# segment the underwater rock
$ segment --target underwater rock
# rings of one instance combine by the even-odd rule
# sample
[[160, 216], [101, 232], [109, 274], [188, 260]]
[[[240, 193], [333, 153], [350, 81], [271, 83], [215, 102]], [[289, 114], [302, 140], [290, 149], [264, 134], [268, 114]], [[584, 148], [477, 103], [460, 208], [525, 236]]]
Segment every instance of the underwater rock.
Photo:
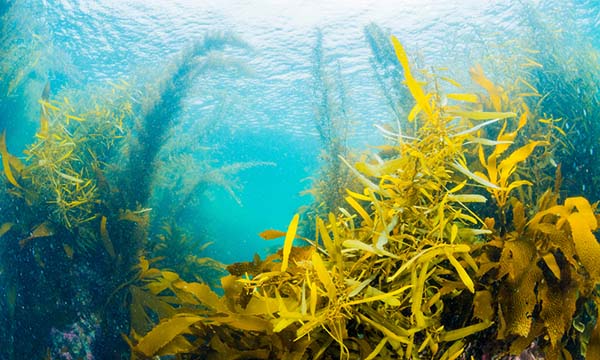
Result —
[[94, 314], [89, 316], [83, 316], [76, 322], [72, 324], [62, 331], [52, 327], [51, 334], [52, 347], [48, 351], [50, 359], [60, 359], [71, 360], [80, 359], [91, 360], [95, 359], [93, 352], [93, 344], [100, 328], [99, 321]]

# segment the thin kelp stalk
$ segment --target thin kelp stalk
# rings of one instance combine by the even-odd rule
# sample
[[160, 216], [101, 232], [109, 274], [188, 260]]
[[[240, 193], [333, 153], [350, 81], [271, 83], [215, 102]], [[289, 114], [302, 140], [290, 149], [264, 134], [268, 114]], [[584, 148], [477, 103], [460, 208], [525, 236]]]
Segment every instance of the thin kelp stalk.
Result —
[[[161, 218], [153, 214], [153, 209], [148, 207], [157, 173], [160, 152], [173, 134], [173, 130], [180, 122], [184, 99], [188, 94], [197, 76], [211, 68], [206, 61], [211, 52], [222, 49], [229, 44], [242, 45], [241, 41], [230, 35], [209, 35], [178, 55], [167, 68], [155, 89], [149, 89], [148, 100], [143, 103], [139, 122], [133, 132], [129, 146], [127, 164], [124, 171], [119, 175], [119, 189], [111, 203], [113, 207], [108, 215], [105, 232], [108, 236], [102, 238], [112, 241], [117, 259], [113, 288], [127, 289], [123, 284], [130, 281], [132, 267], [144, 250], [150, 235], [151, 217]], [[107, 332], [106, 345], [119, 343], [117, 337], [119, 332], [113, 330], [128, 323], [129, 309], [114, 305], [125, 300], [126, 292], [122, 291], [110, 296], [106, 301], [103, 325]], [[102, 355], [107, 358], [116, 356], [118, 350], [110, 350]], [[161, 208], [154, 211], [160, 212]]]
[[380, 87], [381, 92], [393, 114], [395, 121], [400, 130], [401, 123], [406, 119], [408, 113], [406, 109], [410, 109], [414, 105], [411, 96], [406, 87], [401, 85], [404, 79], [403, 70], [396, 65], [397, 60], [395, 55], [394, 50], [389, 41], [390, 34], [384, 32], [376, 23], [372, 23], [364, 27], [365, 38], [370, 47], [372, 54], [369, 60], [376, 80]]
[[126, 208], [133, 208], [146, 205], [150, 196], [152, 179], [154, 175], [156, 158], [161, 148], [167, 140], [171, 129], [178, 124], [180, 118], [183, 100], [192, 86], [194, 80], [200, 71], [210, 70], [199, 59], [212, 51], [220, 50], [229, 44], [243, 46], [243, 42], [231, 35], [206, 36], [206, 37], [176, 57], [159, 82], [154, 93], [143, 106], [141, 120], [137, 128], [137, 132], [132, 142], [129, 154], [128, 165], [123, 177], [124, 189], [127, 195], [124, 201]]
[[348, 187], [351, 179], [348, 170], [340, 160], [340, 156], [347, 157], [349, 151], [347, 142], [348, 138], [348, 110], [345, 91], [343, 87], [339, 65], [335, 77], [330, 76], [326, 68], [323, 47], [323, 33], [319, 30], [316, 35], [316, 42], [313, 51], [313, 66], [312, 70], [313, 84], [313, 97], [315, 104], [315, 127], [319, 135], [323, 149], [321, 157], [323, 162], [320, 172], [313, 185], [313, 193], [318, 197], [315, 202], [317, 209], [313, 209], [316, 214], [325, 214], [336, 209], [344, 203], [344, 189]]
[[182, 100], [189, 90], [197, 68], [196, 58], [207, 51], [202, 42], [199, 42], [185, 51], [174, 60], [157, 87], [156, 94], [147, 101], [144, 107], [141, 122], [137, 129], [137, 134], [131, 146], [128, 167], [124, 177], [125, 190], [127, 195], [125, 202], [126, 208], [134, 208], [139, 205], [145, 205], [150, 195], [150, 187], [154, 170], [154, 164], [156, 156], [166, 140], [170, 129], [177, 123], [182, 107]]

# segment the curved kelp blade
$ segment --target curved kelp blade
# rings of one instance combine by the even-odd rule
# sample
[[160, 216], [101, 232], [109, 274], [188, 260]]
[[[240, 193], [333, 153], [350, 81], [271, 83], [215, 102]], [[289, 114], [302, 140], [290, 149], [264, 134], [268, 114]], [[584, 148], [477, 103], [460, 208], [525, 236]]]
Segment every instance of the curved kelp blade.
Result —
[[186, 339], [182, 336], [187, 333], [190, 326], [205, 319], [199, 316], [186, 314], [182, 314], [162, 322], [142, 338], [140, 342], [135, 346], [134, 350], [141, 353], [146, 356], [150, 357], [160, 353], [164, 353], [165, 348], [177, 344], [176, 348], [170, 349], [169, 353], [173, 354], [188, 351], [193, 349], [192, 345], [187, 340], [183, 343], [181, 340], [177, 341], [178, 338]]
[[284, 272], [286, 271], [288, 266], [289, 258], [291, 252], [293, 241], [295, 237], [298, 225], [299, 219], [299, 214], [295, 214], [293, 218], [288, 227], [284, 243], [283, 252], [283, 258], [282, 260], [281, 271]]
[[0, 154], [2, 158], [2, 162], [4, 173], [8, 181], [17, 188], [22, 188], [17, 182], [12, 172], [10, 162], [11, 164], [11, 156], [8, 152], [6, 144], [6, 131], [4, 131], [0, 137]]

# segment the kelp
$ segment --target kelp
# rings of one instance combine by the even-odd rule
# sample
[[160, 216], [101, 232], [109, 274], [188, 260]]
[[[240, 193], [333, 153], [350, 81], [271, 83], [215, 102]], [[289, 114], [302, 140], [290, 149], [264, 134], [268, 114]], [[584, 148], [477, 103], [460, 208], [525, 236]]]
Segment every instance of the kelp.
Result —
[[[576, 350], [595, 349], [597, 336], [592, 324], [585, 333], [571, 319], [586, 316], [596, 317], [589, 307], [597, 302], [594, 289], [600, 274], [594, 259], [600, 255], [595, 234], [597, 219], [594, 208], [585, 198], [569, 198], [558, 206], [559, 170], [553, 188], [544, 192], [519, 168], [525, 164], [539, 172], [547, 172], [551, 164], [534, 160], [552, 153], [555, 136], [548, 132], [530, 141], [523, 140], [523, 130], [551, 125], [554, 121], [539, 121], [522, 97], [491, 82], [479, 66], [471, 70], [472, 80], [487, 93], [449, 96], [447, 104], [441, 95], [416, 78], [400, 41], [391, 40], [415, 104], [407, 119], [417, 123], [415, 137], [391, 136], [394, 156], [385, 159], [364, 154], [358, 162], [339, 158], [364, 186], [362, 191], [346, 190], [345, 204], [336, 212], [315, 220], [315, 236], [307, 247], [292, 246], [299, 219], [296, 214], [286, 231], [268, 230], [260, 234], [265, 240], [286, 236], [281, 251], [262, 260], [257, 255], [252, 262], [232, 264], [226, 268], [232, 274], [221, 279], [225, 293], [206, 308], [159, 319], [160, 323], [143, 337], [132, 333], [132, 348], [137, 355], [149, 357], [160, 354], [196, 354], [205, 358], [250, 357], [257, 358], [424, 358], [453, 359], [463, 356], [488, 356], [495, 353], [519, 354], [534, 341], [552, 358], [567, 357], [573, 344], [583, 344]], [[486, 203], [486, 192], [493, 198], [494, 217], [478, 217], [479, 204]], [[203, 336], [202, 344], [179, 343]], [[467, 345], [487, 341], [483, 349]], [[236, 349], [224, 344], [235, 339]], [[523, 205], [536, 199], [534, 208]], [[535, 187], [534, 191], [523, 191], [524, 186]]]
[[303, 193], [313, 195], [314, 201], [304, 212], [308, 221], [304, 222], [304, 230], [307, 234], [314, 232], [314, 217], [326, 215], [329, 211], [333, 211], [344, 203], [344, 188], [354, 188], [353, 180], [348, 169], [343, 164], [339, 156], [348, 157], [349, 153], [348, 141], [351, 129], [349, 117], [350, 117], [346, 91], [340, 69], [338, 64], [335, 70], [330, 70], [328, 65], [323, 47], [323, 34], [322, 30], [317, 30], [315, 44], [312, 51], [312, 101], [314, 105], [313, 123], [318, 134], [321, 146], [320, 161], [320, 169], [312, 178], [311, 188]]
[[[109, 82], [109, 86], [91, 86], [83, 91], [64, 89], [54, 95], [45, 90], [36, 107], [40, 110], [38, 131], [22, 157], [14, 156], [6, 146], [6, 135], [0, 136], [0, 155], [2, 159], [2, 193], [10, 211], [5, 211], [6, 220], [2, 239], [6, 249], [2, 254], [7, 264], [12, 264], [8, 277], [10, 286], [16, 290], [15, 318], [18, 324], [9, 328], [16, 329], [35, 316], [59, 318], [65, 322], [81, 313], [70, 308], [80, 306], [83, 312], [90, 311], [92, 302], [100, 314], [106, 346], [99, 345], [106, 357], [115, 356], [120, 351], [115, 332], [107, 331], [127, 324], [121, 304], [131, 293], [124, 291], [137, 277], [131, 274], [131, 266], [145, 250], [171, 259], [162, 265], [169, 266], [177, 260], [175, 268], [187, 279], [209, 283], [223, 275], [224, 265], [202, 256], [196, 251], [202, 241], [188, 241], [188, 236], [171, 228], [160, 229], [163, 219], [175, 215], [166, 208], [163, 216], [150, 217], [156, 213], [148, 205], [151, 185], [156, 186], [157, 175], [166, 168], [156, 166], [177, 122], [181, 102], [195, 75], [209, 71], [217, 59], [216, 52], [227, 44], [244, 45], [233, 36], [216, 34], [200, 40], [166, 71], [155, 92], [150, 85], [144, 93], [137, 89], [138, 84], [124, 80]], [[202, 176], [180, 197], [179, 207], [202, 194], [198, 186], [208, 183], [224, 186], [234, 196], [238, 185], [233, 176], [240, 171], [256, 165], [273, 165], [269, 163], [237, 163], [216, 167], [208, 154], [202, 161], [207, 165], [198, 171]], [[33, 336], [44, 339], [52, 322], [38, 328]], [[40, 306], [39, 302], [49, 300], [56, 306]], [[32, 272], [21, 272], [22, 266], [31, 266]], [[83, 295], [71, 298], [70, 292], [75, 290]], [[91, 301], [84, 295], [93, 292], [96, 296]], [[173, 257], [180, 250], [183, 259]], [[38, 295], [32, 296], [40, 288], [44, 290]], [[182, 168], [172, 170], [181, 175]], [[58, 286], [57, 281], [64, 281], [65, 285]], [[191, 178], [198, 174], [183, 174]]]

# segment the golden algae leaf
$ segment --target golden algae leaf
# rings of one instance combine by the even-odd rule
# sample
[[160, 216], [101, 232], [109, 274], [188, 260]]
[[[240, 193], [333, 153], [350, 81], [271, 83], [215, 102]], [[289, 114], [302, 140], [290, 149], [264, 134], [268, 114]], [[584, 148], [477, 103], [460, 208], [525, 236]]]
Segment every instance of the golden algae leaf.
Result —
[[447, 248], [445, 254], [456, 271], [460, 278], [463, 283], [471, 293], [475, 292], [473, 280], [469, 276], [464, 268], [456, 258], [452, 254]]
[[370, 216], [367, 212], [353, 197], [349, 196], [348, 195], [345, 199], [349, 205], [351, 205], [354, 210], [362, 217], [365, 222], [367, 226], [372, 227], [373, 225], [373, 221]]
[[452, 115], [470, 119], [475, 120], [492, 120], [509, 118], [516, 117], [516, 113], [512, 112], [496, 112], [474, 111], [450, 111], [449, 114]]
[[387, 337], [391, 340], [404, 344], [412, 344], [411, 335], [417, 331], [415, 329], [407, 330], [400, 327], [394, 324], [386, 319], [378, 313], [366, 306], [362, 311], [366, 312], [370, 316], [366, 316], [360, 313], [356, 313], [360, 319], [374, 328], [380, 331]]
[[431, 117], [433, 113], [432, 109], [427, 97], [424, 92], [419, 83], [412, 75], [407, 55], [403, 47], [399, 41], [395, 36], [391, 36], [391, 40], [397, 57], [403, 69], [407, 87], [411, 93], [416, 102], [417, 106], [427, 114], [427, 116]]
[[481, 331], [486, 329], [494, 323], [491, 321], [482, 321], [482, 322], [457, 329], [442, 332], [439, 337], [439, 340], [445, 342], [454, 341], [462, 339], [473, 334]]
[[106, 215], [101, 217], [100, 228], [100, 233], [103, 244], [106, 250], [112, 259], [116, 259], [116, 254], [111, 240], [110, 238], [106, 227], [107, 223], [107, 219]]
[[596, 230], [598, 225], [596, 217], [594, 213], [593, 209], [588, 200], [583, 197], [570, 197], [565, 200], [564, 207], [571, 213], [573, 209], [577, 209], [578, 213], [583, 216], [582, 220], [585, 222], [590, 229], [592, 231]]
[[504, 338], [511, 334], [526, 337], [530, 334], [533, 317], [533, 314], [537, 299], [535, 292], [536, 286], [543, 277], [543, 275], [535, 263], [531, 263], [528, 269], [523, 275], [517, 284], [507, 284], [501, 288], [499, 299], [501, 314], [506, 327], [499, 335], [499, 339]]
[[426, 327], [426, 318], [424, 314], [422, 309], [423, 301], [423, 294], [425, 287], [425, 281], [427, 280], [428, 274], [429, 261], [422, 263], [420, 271], [417, 275], [417, 269], [413, 268], [411, 275], [411, 284], [415, 284], [412, 292], [411, 307], [411, 312], [414, 317], [414, 319], [417, 328], [422, 329]]
[[285, 272], [287, 270], [289, 259], [290, 254], [297, 229], [299, 220], [299, 214], [295, 214], [287, 229], [286, 236], [284, 242], [283, 251], [283, 255], [281, 268], [281, 272]]
[[526, 125], [527, 121], [527, 113], [523, 113], [519, 118], [519, 122], [516, 130], [510, 133], [505, 133], [506, 127], [507, 127], [507, 123], [504, 124], [497, 138], [498, 141], [503, 141], [506, 143], [497, 145], [494, 151], [494, 153], [498, 156], [504, 152], [510, 147], [510, 143], [512, 143], [516, 137], [519, 131]]
[[500, 266], [500, 277], [508, 274], [509, 281], [516, 282], [532, 267], [536, 267], [534, 260], [536, 259], [537, 251], [533, 242], [522, 240], [517, 240], [515, 241], [505, 241], [499, 262]]
[[217, 311], [224, 311], [225, 309], [219, 298], [217, 294], [213, 292], [209, 285], [193, 282], [189, 283], [184, 281], [177, 281], [172, 284], [175, 289], [179, 289], [188, 293], [194, 296], [199, 302], [208, 307]]
[[460, 101], [473, 103], [477, 103], [479, 102], [479, 98], [476, 94], [468, 93], [450, 93], [445, 96], [450, 99]]
[[0, 137], [0, 155], [2, 158], [2, 162], [4, 173], [8, 181], [14, 186], [18, 188], [22, 188], [17, 182], [12, 172], [10, 163], [10, 159], [11, 155], [8, 152], [6, 144], [6, 131], [5, 129]]
[[366, 360], [372, 360], [376, 358], [383, 349], [388, 342], [388, 338], [384, 336], [373, 350], [368, 356], [363, 359]]
[[148, 223], [148, 217], [147, 213], [153, 209], [145, 208], [145, 209], [135, 211], [129, 210], [122, 211], [121, 209], [118, 219], [124, 221], [128, 221], [133, 222], [141, 226], [146, 226]]
[[482, 290], [476, 292], [474, 297], [473, 304], [473, 316], [483, 321], [492, 321], [494, 317], [494, 313], [492, 295], [489, 290]]
[[573, 319], [573, 315], [576, 310], [576, 303], [578, 298], [577, 283], [572, 283], [565, 286], [561, 283], [556, 285], [551, 285], [547, 282], [540, 284], [539, 295], [541, 302], [541, 308], [540, 316], [543, 320], [551, 343], [554, 348], [561, 343], [562, 336], [566, 334], [571, 326]]
[[207, 320], [213, 322], [221, 324], [225, 324], [240, 330], [247, 331], [266, 332], [270, 332], [273, 328], [273, 327], [270, 321], [257, 316], [237, 314], [238, 313], [227, 313], [226, 315], [220, 316], [220, 315], [208, 317]]
[[465, 345], [463, 341], [456, 341], [444, 352], [440, 358], [440, 360], [455, 360], [459, 358], [465, 350], [464, 345]]
[[408, 270], [419, 264], [431, 261], [433, 259], [444, 255], [446, 251], [450, 251], [452, 253], [466, 253], [471, 250], [470, 246], [465, 244], [442, 244], [438, 245], [435, 245], [424, 250], [420, 251], [414, 256], [407, 261], [405, 261], [399, 269], [391, 276], [387, 277], [387, 282], [391, 282]]
[[193, 352], [197, 347], [197, 345], [194, 345], [183, 336], [178, 336], [171, 341], [162, 348], [160, 350], [156, 355], [159, 356], [166, 356], [175, 354], [188, 353]]
[[286, 232], [281, 231], [272, 229], [267, 229], [259, 234], [259, 236], [265, 240], [271, 240], [279, 238], [286, 236]]
[[548, 253], [542, 256], [542, 258], [545, 263], [551, 271], [554, 276], [559, 280], [561, 279], [560, 268], [556, 261], [555, 257], [553, 253]]
[[[211, 356], [207, 359], [216, 360], [241, 360], [245, 359], [262, 360], [262, 359], [267, 360], [274, 349], [265, 349], [243, 350], [237, 349], [242, 344], [233, 344], [229, 341], [225, 341], [218, 336], [213, 336], [210, 341], [209, 345], [211, 350]], [[299, 360], [301, 359], [283, 357], [282, 360]], [[275, 347], [275, 344], [269, 344], [270, 346]], [[284, 350], [279, 349], [280, 353]], [[215, 351], [218, 354], [214, 354]]]
[[487, 188], [498, 190], [502, 188], [492, 182], [489, 181], [485, 175], [478, 172], [474, 173], [469, 170], [465, 164], [457, 161], [450, 165], [464, 175]]
[[348, 194], [349, 195], [359, 200], [367, 201], [371, 201], [372, 199], [371, 197], [354, 192], [348, 189], [345, 189], [345, 190]]
[[44, 237], [48, 237], [54, 235], [54, 229], [51, 223], [47, 221], [40, 224], [34, 228], [29, 237], [26, 238], [20, 241], [19, 243], [21, 247], [25, 246], [27, 242], [34, 239]]
[[318, 234], [319, 233], [323, 242], [323, 245], [328, 254], [334, 254], [336, 253], [335, 249], [334, 244], [331, 238], [324, 222], [321, 218], [316, 218]]
[[66, 255], [69, 259], [72, 259], [74, 254], [74, 250], [73, 249], [70, 245], [63, 243], [63, 249]]
[[344, 241], [341, 245], [345, 248], [351, 249], [358, 250], [375, 254], [379, 256], [385, 256], [396, 259], [401, 259], [398, 256], [388, 251], [369, 244], [367, 244], [359, 240], [350, 239]]
[[536, 147], [543, 145], [548, 145], [547, 141], [533, 141], [528, 144], [516, 150], [512, 153], [498, 165], [498, 171], [500, 174], [500, 183], [507, 182], [508, 177], [516, 170], [516, 165], [521, 162], [527, 159]]
[[315, 270], [320, 281], [324, 286], [328, 293], [329, 298], [332, 300], [336, 298], [337, 292], [335, 285], [332, 280], [330, 274], [325, 265], [318, 252], [312, 252], [312, 263]]
[[368, 296], [361, 299], [348, 302], [343, 305], [346, 306], [352, 306], [356, 305], [370, 302], [381, 301], [391, 306], [400, 306], [401, 302], [396, 299], [397, 296], [405, 292], [413, 287], [413, 285], [406, 285], [398, 289], [388, 292], [383, 292], [375, 288], [369, 286], [364, 294]]
[[517, 200], [513, 203], [512, 209], [513, 215], [513, 221], [515, 228], [517, 232], [522, 232], [524, 229], [526, 225], [526, 220], [524, 207], [522, 202], [521, 202]]
[[485, 76], [483, 69], [479, 64], [468, 71], [471, 77], [474, 82], [479, 85], [487, 91], [493, 106], [496, 111], [501, 111], [501, 98], [500, 93], [497, 87], [493, 83], [490, 79]]
[[[135, 346], [134, 351], [139, 352], [146, 356], [151, 357], [161, 352], [161, 350], [170, 344], [179, 336], [189, 332], [189, 327], [196, 323], [203, 321], [205, 318], [191, 314], [178, 314], [172, 318], [162, 321], [140, 340], [138, 344]], [[171, 354], [175, 354], [178, 352], [174, 352]], [[171, 350], [175, 351], [176, 349]]]
[[159, 297], [149, 293], [146, 291], [136, 286], [130, 286], [129, 290], [131, 294], [130, 314], [132, 327], [137, 333], [144, 334], [151, 330], [154, 324], [149, 312], [156, 314], [160, 319], [167, 318], [174, 315], [176, 312], [175, 308], [166, 302], [162, 301]]
[[485, 196], [478, 194], [448, 194], [447, 199], [452, 202], [468, 203], [475, 202], [479, 203], [483, 203], [487, 202], [487, 198]]
[[7, 233], [7, 232], [11, 230], [11, 229], [14, 225], [14, 223], [8, 222], [4, 223], [0, 226], [0, 237]]
[[[571, 230], [576, 252], [579, 259], [596, 284], [600, 279], [600, 245], [592, 232], [591, 224], [595, 226], [596, 219], [593, 216], [591, 217], [587, 214], [580, 212], [570, 214], [568, 220]], [[594, 220], [592, 224], [589, 223], [592, 218]]]

